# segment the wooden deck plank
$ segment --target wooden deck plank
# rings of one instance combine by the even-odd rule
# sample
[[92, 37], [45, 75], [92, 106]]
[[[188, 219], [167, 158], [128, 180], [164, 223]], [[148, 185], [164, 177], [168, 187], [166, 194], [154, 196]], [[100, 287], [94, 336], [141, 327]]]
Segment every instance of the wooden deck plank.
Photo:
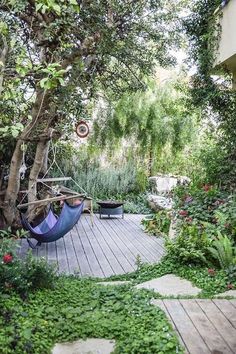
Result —
[[226, 354], [232, 354], [232, 351], [223, 338], [215, 328], [201, 309], [197, 302], [194, 300], [180, 300], [181, 304], [191, 319], [194, 325], [207, 345], [211, 352], [217, 351]]
[[[154, 263], [158, 262], [162, 254], [164, 253], [163, 246], [158, 239], [146, 235], [139, 226], [137, 220], [132, 215], [126, 214], [124, 219], [106, 219], [100, 220], [96, 214], [94, 218], [94, 228], [90, 224], [90, 216], [83, 214], [77, 225], [64, 238], [53, 243], [43, 244], [36, 249], [33, 253], [35, 257], [43, 256], [50, 262], [57, 262], [58, 266], [58, 271], [73, 274], [78, 266], [80, 270], [79, 273], [83, 276], [90, 276], [105, 277], [116, 274], [117, 275], [134, 271], [137, 266], [136, 264], [137, 256], [140, 255], [143, 262]], [[19, 254], [27, 253], [28, 247], [26, 240], [22, 240]]]
[[65, 250], [70, 274], [78, 274], [79, 272], [79, 264], [76, 255], [74, 247], [72, 240], [71, 232], [70, 232], [64, 237], [66, 237], [64, 241], [65, 241]]
[[220, 310], [231, 323], [234, 328], [236, 328], [236, 309], [232, 304], [230, 301], [222, 299], [215, 299], [213, 301]]
[[80, 223], [75, 226], [77, 227], [79, 234], [80, 232], [80, 237], [83, 247], [87, 259], [93, 276], [98, 277], [104, 277], [104, 274], [102, 270], [92, 247], [88, 239], [87, 235], [85, 231], [82, 223], [80, 219]]
[[219, 309], [212, 301], [207, 300], [203, 300], [199, 299], [201, 300], [197, 300], [197, 302], [212, 324], [221, 335], [231, 349], [233, 353], [236, 353], [236, 330], [222, 313]]
[[[112, 223], [114, 224], [114, 229], [119, 230], [120, 230], [123, 237], [130, 240], [132, 244], [132, 248], [135, 254], [135, 255], [140, 254], [141, 258], [143, 262], [155, 262], [159, 260], [161, 256], [158, 257], [153, 250], [153, 248], [146, 248], [146, 244], [147, 240], [144, 241], [143, 237], [140, 236], [140, 234], [134, 232], [134, 228], [130, 227], [129, 223], [127, 222], [120, 222], [116, 219], [112, 219]], [[154, 242], [152, 246], [155, 246]]]
[[212, 354], [197, 330], [186, 312], [178, 300], [163, 300], [164, 303], [168, 311], [173, 322], [178, 329], [178, 331], [188, 351], [192, 354]]
[[103, 250], [94, 234], [93, 229], [93, 227], [90, 222], [86, 222], [88, 221], [86, 217], [82, 218], [81, 217], [81, 222], [87, 235], [89, 241], [99, 263], [105, 277], [108, 277], [115, 274], [113, 270], [110, 265], [109, 261], [107, 259], [106, 255]]
[[[125, 271], [116, 256], [115, 249], [113, 249], [113, 243], [110, 242], [110, 239], [106, 232], [98, 226], [97, 222], [95, 222], [93, 227], [92, 228], [94, 235], [97, 239], [105, 254], [107, 259], [108, 259], [110, 265], [114, 272], [114, 274], [123, 274], [126, 272]], [[86, 218], [87, 222], [89, 222], [88, 217], [87, 215]]]
[[64, 237], [63, 237], [56, 241], [57, 257], [57, 261], [60, 274], [61, 273], [69, 274], [69, 268], [66, 255], [65, 248]]
[[236, 299], [231, 299], [230, 302], [236, 309]]
[[103, 218], [104, 219], [99, 220], [99, 221], [108, 232], [110, 236], [110, 237], [120, 250], [120, 256], [118, 256], [122, 258], [122, 263], [124, 262], [126, 263], [128, 268], [128, 272], [133, 272], [136, 268], [136, 264], [135, 266], [136, 260], [136, 255], [132, 253], [131, 249], [132, 245], [129, 239], [125, 243], [123, 239], [122, 238], [123, 234], [122, 236], [120, 233], [116, 228], [115, 230], [112, 224], [111, 225], [111, 220]]
[[165, 250], [164, 249], [164, 240], [155, 236], [149, 235], [142, 230], [139, 224], [137, 224], [131, 221], [133, 220], [128, 219], [124, 226], [126, 229], [130, 230], [132, 234], [137, 236], [141, 243], [143, 241], [148, 251], [152, 253], [156, 260], [157, 254], [159, 254], [159, 258], [163, 256]]
[[125, 273], [130, 272], [134, 270], [134, 266], [133, 266], [131, 261], [131, 264], [129, 259], [128, 261], [126, 257], [124, 254], [123, 250], [124, 246], [119, 241], [119, 240], [116, 235], [111, 228], [109, 228], [106, 222], [106, 219], [101, 220], [96, 216], [95, 215], [96, 224], [100, 231], [102, 233], [105, 235], [107, 242], [113, 250], [116, 257], [119, 262], [122, 266], [123, 269]]
[[[161, 237], [149, 235], [143, 230], [142, 226], [140, 222], [142, 219], [141, 217], [139, 221], [139, 219], [135, 218], [135, 213], [134, 215], [130, 215], [128, 219], [128, 223], [133, 225], [134, 230], [139, 233], [141, 237], [146, 237], [146, 241], [150, 244], [152, 244], [155, 239], [155, 242], [158, 247], [157, 250], [161, 250], [161, 248], [164, 253], [165, 249], [164, 244], [164, 239]], [[147, 234], [148, 235], [148, 239], [147, 236]]]
[[137, 260], [137, 256], [141, 256], [142, 261], [148, 261], [146, 257], [143, 254], [137, 247], [137, 239], [134, 246], [134, 242], [126, 230], [122, 228], [122, 224], [121, 220], [107, 219], [106, 221], [108, 226], [113, 229], [116, 236], [124, 246], [122, 246], [125, 251], [126, 256], [131, 260], [134, 267]]
[[56, 264], [58, 268], [58, 263], [57, 254], [56, 243], [54, 242], [52, 242], [47, 244], [47, 259], [50, 264]]
[[[71, 230], [72, 242], [73, 242], [76, 253], [76, 257], [79, 265], [79, 272], [81, 275], [82, 276], [92, 276], [92, 271], [90, 267], [89, 263], [84, 250], [83, 245], [80, 238], [81, 227], [80, 222]], [[77, 228], [78, 226], [78, 230]]]
[[161, 300], [155, 299], [155, 306], [157, 306], [164, 312], [171, 323], [173, 327], [173, 328], [176, 332], [177, 335], [180, 342], [180, 343], [184, 349], [184, 353], [187, 354], [189, 354], [189, 352], [185, 346], [177, 327], [176, 326], [174, 322], [173, 322], [171, 317], [163, 301], [164, 300]]
[[47, 259], [47, 248], [46, 243], [42, 243], [40, 247], [39, 245], [37, 248], [37, 255], [38, 257], [42, 257], [46, 259]]

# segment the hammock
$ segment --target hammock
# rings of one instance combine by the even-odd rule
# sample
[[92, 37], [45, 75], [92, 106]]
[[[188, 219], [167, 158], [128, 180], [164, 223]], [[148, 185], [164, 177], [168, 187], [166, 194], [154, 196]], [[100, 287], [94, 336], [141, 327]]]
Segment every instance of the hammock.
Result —
[[65, 200], [60, 216], [59, 217], [54, 214], [51, 208], [50, 208], [49, 212], [43, 221], [39, 225], [32, 227], [24, 214], [21, 214], [21, 218], [23, 227], [28, 230], [32, 238], [36, 239], [38, 242], [36, 246], [33, 245], [31, 241], [27, 237], [27, 240], [31, 248], [34, 248], [42, 243], [46, 243], [53, 242], [64, 236], [65, 234], [69, 232], [78, 221], [81, 215], [83, 210], [84, 205], [83, 201], [81, 204], [73, 206], [69, 205]]

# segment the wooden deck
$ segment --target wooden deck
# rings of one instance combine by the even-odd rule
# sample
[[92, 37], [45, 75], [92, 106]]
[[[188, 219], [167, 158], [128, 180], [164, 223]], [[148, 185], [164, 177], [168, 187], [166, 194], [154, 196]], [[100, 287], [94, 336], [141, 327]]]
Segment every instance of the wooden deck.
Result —
[[[153, 263], [158, 262], [164, 253], [163, 240], [154, 236], [150, 236], [143, 232], [140, 225], [142, 215], [134, 215], [126, 214], [124, 219], [117, 218], [115, 219], [99, 219], [98, 215], [94, 215], [94, 226], [91, 225], [90, 215], [83, 214], [78, 223], [69, 233], [59, 240], [55, 242], [47, 244], [43, 244], [32, 252], [36, 256], [45, 257], [50, 262], [55, 262], [58, 266], [59, 272], [63, 272], [67, 274], [79, 274], [82, 276], [93, 276], [102, 278], [114, 275], [122, 274], [134, 271], [137, 268], [136, 263], [138, 255], [142, 262]], [[27, 241], [24, 238], [21, 242], [20, 254], [24, 255], [28, 249]]]
[[170, 320], [178, 335], [182, 344], [186, 349], [186, 353], [193, 354], [236, 354], [236, 300], [207, 300], [203, 299], [185, 300], [167, 300], [154, 300], [155, 304], [164, 310], [164, 311]]

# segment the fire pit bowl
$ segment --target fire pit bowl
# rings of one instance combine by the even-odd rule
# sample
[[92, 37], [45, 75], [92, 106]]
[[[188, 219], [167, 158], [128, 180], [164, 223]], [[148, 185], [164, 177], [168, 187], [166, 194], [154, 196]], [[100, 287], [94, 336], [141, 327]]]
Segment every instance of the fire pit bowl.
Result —
[[102, 218], [102, 215], [106, 215], [110, 218], [112, 216], [117, 215], [121, 215], [123, 219], [124, 215], [124, 207], [123, 209], [124, 202], [120, 201], [115, 201], [107, 200], [105, 201], [98, 201], [97, 204], [99, 205], [99, 209], [100, 219]]

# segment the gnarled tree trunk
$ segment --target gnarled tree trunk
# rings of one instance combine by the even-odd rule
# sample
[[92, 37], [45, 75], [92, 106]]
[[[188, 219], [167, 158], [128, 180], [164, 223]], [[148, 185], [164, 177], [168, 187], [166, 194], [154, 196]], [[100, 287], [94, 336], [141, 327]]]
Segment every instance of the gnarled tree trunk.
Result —
[[[28, 196], [28, 202], [33, 202], [38, 199], [37, 198], [37, 179], [40, 172], [42, 168], [48, 148], [48, 141], [44, 140], [45, 141], [39, 141], [37, 145], [35, 157], [33, 166], [32, 167], [30, 172], [28, 188], [29, 191]], [[28, 207], [28, 221], [32, 221], [34, 217], [34, 212], [35, 208], [33, 204]]]
[[50, 100], [49, 99], [50, 96], [42, 89], [38, 89], [36, 92], [36, 99], [32, 109], [32, 121], [25, 128], [18, 139], [16, 145], [11, 161], [10, 167], [8, 184], [5, 196], [3, 207], [3, 212], [7, 225], [12, 225], [17, 213], [16, 207], [16, 201], [20, 186], [20, 169], [22, 164], [23, 152], [21, 147], [23, 143], [28, 139], [29, 135], [32, 135], [35, 127], [40, 121], [41, 116], [45, 111], [49, 105]]

